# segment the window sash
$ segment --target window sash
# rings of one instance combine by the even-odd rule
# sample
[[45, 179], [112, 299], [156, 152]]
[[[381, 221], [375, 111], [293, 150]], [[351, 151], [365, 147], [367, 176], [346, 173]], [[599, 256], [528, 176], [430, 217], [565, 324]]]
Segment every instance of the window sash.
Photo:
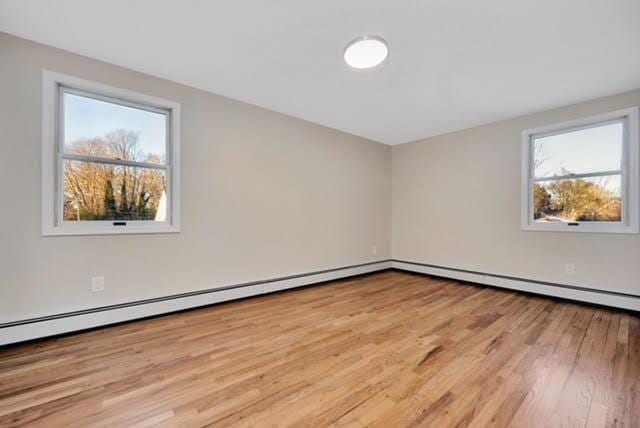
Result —
[[[621, 190], [620, 194], [621, 212], [621, 216], [619, 221], [576, 221], [570, 223], [597, 225], [605, 225], [618, 226], [627, 224], [627, 207], [628, 203], [627, 198], [627, 191], [626, 178], [623, 170], [617, 173], [597, 174], [589, 174], [590, 177], [603, 177], [615, 175], [621, 175]], [[536, 222], [534, 216], [534, 187], [535, 183], [545, 181], [561, 181], [566, 179], [587, 178], [583, 177], [569, 176], [565, 178], [542, 180], [530, 179], [528, 189], [529, 195], [528, 212], [529, 222], [533, 224], [541, 224]]]
[[[130, 162], [124, 163], [122, 161], [110, 162], [105, 162], [106, 159], [98, 158], [98, 161], [92, 161], [89, 157], [77, 156], [80, 158], [89, 158], [89, 159], [77, 159], [64, 157], [61, 162], [60, 191], [60, 197], [56, 204], [57, 212], [57, 225], [62, 226], [85, 227], [89, 228], [93, 226], [113, 226], [115, 222], [125, 222], [128, 226], [129, 224], [138, 225], [161, 225], [165, 226], [171, 223], [172, 210], [169, 204], [171, 201], [171, 188], [169, 178], [171, 168], [164, 166], [154, 165], [148, 168], [145, 163], [143, 166], [135, 165], [130, 165]], [[164, 170], [166, 186], [164, 190], [166, 197], [166, 209], [165, 220], [161, 221], [151, 220], [94, 220], [76, 221], [64, 220], [64, 160], [78, 161], [80, 162], [104, 164], [119, 166], [148, 169]]]
[[534, 185], [538, 182], [543, 182], [547, 181], [552, 182], [582, 178], [606, 177], [610, 176], [619, 175], [621, 179], [620, 200], [621, 205], [620, 220], [618, 221], [582, 221], [560, 222], [561, 224], [570, 223], [583, 225], [587, 224], [592, 225], [609, 225], [618, 227], [625, 224], [625, 210], [624, 177], [621, 171], [617, 173], [593, 174], [588, 174], [588, 177], [565, 176], [566, 178], [543, 180], [530, 180], [529, 187], [530, 200], [529, 203], [529, 214], [531, 223], [540, 224], [542, 223], [535, 220], [534, 213], [535, 198]]
[[[627, 117], [619, 117], [617, 118], [591, 122], [577, 126], [573, 126], [555, 129], [551, 131], [538, 133], [530, 135], [529, 140], [529, 177], [535, 181], [546, 181], [575, 178], [585, 178], [597, 176], [612, 175], [624, 175], [626, 158], [627, 160], [628, 124]], [[622, 124], [623, 128], [622, 157], [619, 170], [600, 171], [596, 171], [588, 173], [583, 173], [549, 176], [545, 177], [541, 176], [535, 176], [535, 143], [538, 139], [561, 135], [584, 130], [606, 126], [614, 124]]]
[[[64, 115], [65, 111], [64, 98], [64, 94], [70, 94], [118, 105], [159, 114], [165, 116], [165, 163], [153, 165], [160, 165], [171, 166], [171, 119], [171, 111], [165, 108], [161, 108], [146, 104], [139, 103], [88, 91], [74, 88], [70, 86], [58, 84], [58, 110], [57, 114], [58, 118], [57, 125], [58, 129], [56, 145], [57, 153], [65, 157], [70, 156], [81, 156], [83, 155], [67, 154], [65, 151], [65, 140]], [[110, 160], [109, 158], [92, 157], [95, 159], [105, 159]], [[125, 162], [134, 162], [132, 161], [122, 161]]]
[[[62, 227], [86, 228], [90, 229], [98, 227], [114, 227], [115, 220], [95, 221], [66, 221], [63, 216], [64, 210], [64, 160], [72, 160], [84, 162], [108, 164], [116, 166], [123, 166], [156, 169], [164, 170], [166, 181], [166, 203], [167, 209], [165, 221], [126, 220], [127, 228], [138, 226], [164, 226], [173, 224], [173, 182], [171, 162], [172, 158], [172, 116], [170, 110], [148, 104], [144, 104], [80, 89], [58, 83], [56, 92], [58, 97], [56, 126], [57, 130], [55, 139], [56, 163], [56, 186], [54, 194], [55, 201], [54, 216], [54, 221], [57, 226]], [[64, 98], [65, 93], [81, 96], [101, 101], [161, 114], [165, 115], [165, 164], [131, 161], [65, 153], [65, 113]]]

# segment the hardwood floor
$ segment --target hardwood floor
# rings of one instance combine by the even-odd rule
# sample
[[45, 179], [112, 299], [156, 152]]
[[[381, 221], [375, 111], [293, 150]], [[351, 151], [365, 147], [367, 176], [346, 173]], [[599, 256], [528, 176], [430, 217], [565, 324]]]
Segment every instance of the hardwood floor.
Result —
[[330, 425], [395, 427], [402, 426], [545, 426], [640, 427], [640, 318], [635, 314], [388, 270], [382, 273], [145, 320], [39, 342], [0, 348], [0, 426], [229, 426], [319, 426]]

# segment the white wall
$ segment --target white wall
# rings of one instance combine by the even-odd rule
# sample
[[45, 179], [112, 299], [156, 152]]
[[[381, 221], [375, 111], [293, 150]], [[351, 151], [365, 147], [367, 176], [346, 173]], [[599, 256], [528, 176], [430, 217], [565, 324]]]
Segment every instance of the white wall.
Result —
[[[181, 85], [13, 37], [0, 33], [0, 227], [0, 323], [256, 280], [381, 260], [390, 258], [391, 172], [391, 150], [387, 146]], [[169, 235], [64, 237], [40, 237], [40, 212], [41, 79], [44, 68], [172, 100], [182, 103], [183, 152], [182, 233]], [[91, 275], [106, 276], [106, 291], [97, 295], [89, 291]], [[371, 246], [377, 245], [377, 255], [372, 255]]]
[[[393, 147], [392, 156], [392, 257], [396, 259], [489, 273], [640, 295], [640, 235], [632, 235], [526, 232], [520, 231], [520, 192], [521, 130], [574, 119], [623, 108], [640, 105], [640, 90], [551, 111], [505, 121]], [[576, 275], [565, 275], [563, 265], [569, 261], [576, 264]]]

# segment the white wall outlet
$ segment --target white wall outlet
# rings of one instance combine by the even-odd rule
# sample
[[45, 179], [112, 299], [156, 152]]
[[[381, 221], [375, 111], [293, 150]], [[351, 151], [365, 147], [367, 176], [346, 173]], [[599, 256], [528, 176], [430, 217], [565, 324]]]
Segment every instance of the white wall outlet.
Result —
[[566, 263], [565, 266], [565, 274], [572, 275], [574, 275], [576, 272], [576, 268], [575, 263]]
[[376, 255], [377, 253], [377, 246], [375, 245], [371, 247], [371, 251], [372, 255]]
[[92, 292], [100, 292], [104, 291], [105, 287], [105, 281], [104, 277], [93, 277], [92, 280], [92, 284], [91, 288]]

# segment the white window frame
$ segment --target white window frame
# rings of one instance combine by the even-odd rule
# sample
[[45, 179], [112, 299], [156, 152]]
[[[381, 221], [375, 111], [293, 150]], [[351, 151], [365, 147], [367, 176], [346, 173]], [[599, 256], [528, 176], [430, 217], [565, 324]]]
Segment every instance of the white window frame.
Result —
[[[42, 140], [41, 203], [43, 236], [140, 234], [157, 233], [180, 233], [180, 188], [181, 175], [180, 171], [181, 159], [181, 112], [179, 103], [43, 69]], [[100, 162], [137, 167], [149, 167], [165, 170], [167, 186], [167, 221], [86, 221], [82, 222], [64, 221], [62, 217], [63, 197], [63, 159], [71, 159], [73, 155], [64, 155], [63, 126], [63, 93], [70, 93], [131, 107], [138, 108], [166, 115], [167, 119], [166, 164], [161, 166], [135, 162], [115, 161], [104, 159], [95, 159]]]
[[[521, 200], [521, 229], [527, 231], [578, 232], [607, 233], [638, 233], [639, 225], [639, 158], [639, 107], [633, 107], [567, 122], [529, 129], [522, 131]], [[622, 217], [620, 222], [535, 222], [533, 216], [534, 180], [534, 163], [533, 143], [534, 139], [547, 136], [556, 135], [603, 125], [608, 123], [623, 123], [624, 127], [623, 140], [623, 157], [621, 167], [621, 211]], [[604, 171], [592, 174], [577, 174], [562, 176], [545, 177], [545, 180], [554, 180], [603, 176]]]

